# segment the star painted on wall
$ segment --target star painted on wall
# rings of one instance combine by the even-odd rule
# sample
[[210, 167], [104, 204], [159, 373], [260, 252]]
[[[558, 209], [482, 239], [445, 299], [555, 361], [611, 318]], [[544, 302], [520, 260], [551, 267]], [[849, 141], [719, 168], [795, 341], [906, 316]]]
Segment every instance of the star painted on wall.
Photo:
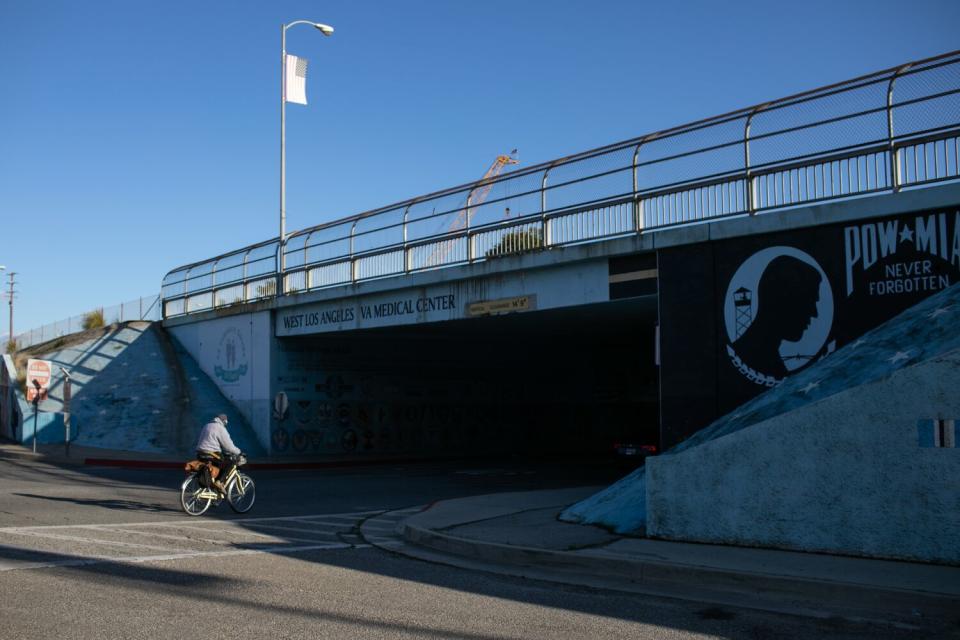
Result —
[[910, 360], [910, 356], [909, 351], [907, 352], [898, 351], [890, 358], [887, 360], [892, 364], [896, 364], [902, 361]]
[[819, 381], [814, 381], [809, 383], [804, 387], [800, 391], [805, 394], [809, 394], [813, 390], [819, 387]]
[[940, 307], [935, 310], [927, 315], [928, 318], [933, 319], [945, 314], [949, 313], [949, 307]]
[[913, 231], [909, 228], [905, 226], [900, 233], [900, 243], [907, 242], [913, 242], [914, 238], [913, 235]]

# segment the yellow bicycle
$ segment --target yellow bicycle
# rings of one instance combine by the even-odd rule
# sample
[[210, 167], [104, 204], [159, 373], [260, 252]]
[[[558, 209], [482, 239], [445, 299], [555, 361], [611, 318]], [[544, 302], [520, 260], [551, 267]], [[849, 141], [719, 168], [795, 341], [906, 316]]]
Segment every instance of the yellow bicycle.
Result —
[[255, 485], [253, 480], [239, 469], [248, 462], [242, 454], [233, 458], [234, 465], [227, 477], [220, 482], [224, 489], [223, 495], [218, 490], [204, 487], [200, 479], [200, 472], [191, 472], [181, 486], [180, 498], [183, 511], [192, 516], [199, 516], [206, 512], [211, 505], [218, 506], [225, 496], [232, 510], [237, 513], [247, 513], [252, 507], [255, 500]]

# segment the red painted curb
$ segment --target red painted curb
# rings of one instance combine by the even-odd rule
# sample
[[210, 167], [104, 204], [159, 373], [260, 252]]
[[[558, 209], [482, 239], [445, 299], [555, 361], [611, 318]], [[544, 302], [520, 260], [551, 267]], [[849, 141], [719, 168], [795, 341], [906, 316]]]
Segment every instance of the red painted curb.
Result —
[[83, 464], [93, 466], [117, 467], [140, 468], [176, 468], [183, 469], [185, 462], [164, 461], [142, 460], [107, 459], [99, 458], [86, 458]]
[[[246, 464], [244, 468], [252, 470], [297, 470], [370, 466], [389, 464], [406, 464], [436, 461], [430, 458], [406, 458], [401, 459], [349, 460], [314, 462], [281, 462], [275, 463], [263, 462]], [[85, 458], [84, 465], [123, 468], [166, 469], [183, 469], [186, 459], [182, 462], [172, 461], [95, 458]]]

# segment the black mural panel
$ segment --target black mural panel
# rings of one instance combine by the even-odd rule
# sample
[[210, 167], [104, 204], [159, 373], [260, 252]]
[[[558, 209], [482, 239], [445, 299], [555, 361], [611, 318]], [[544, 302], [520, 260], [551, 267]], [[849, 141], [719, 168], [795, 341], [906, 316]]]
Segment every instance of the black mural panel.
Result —
[[[716, 412], [706, 417], [700, 408], [686, 410], [689, 419], [672, 416], [676, 423], [691, 427], [684, 438], [791, 375], [803, 369], [922, 300], [960, 280], [960, 211], [949, 208], [792, 231], [740, 238], [695, 248], [715, 259], [713, 309], [702, 317], [702, 329], [680, 336], [665, 329], [675, 322], [690, 330], [689, 301], [678, 303], [663, 294], [674, 289], [690, 289], [688, 269], [675, 272], [664, 264], [675, 253], [689, 259], [690, 248], [661, 251], [661, 291], [662, 359], [665, 374], [669, 361], [687, 361], [696, 347], [678, 340], [694, 341], [704, 353], [710, 349], [716, 356], [702, 359], [704, 366], [716, 365]], [[681, 390], [665, 390], [664, 396], [681, 394]], [[683, 413], [682, 405], [677, 401], [677, 412]]]
[[664, 451], [711, 421], [717, 414], [717, 385], [715, 297], [713, 245], [706, 244], [683, 246], [661, 252], [659, 256], [660, 290], [660, 376], [661, 446]]

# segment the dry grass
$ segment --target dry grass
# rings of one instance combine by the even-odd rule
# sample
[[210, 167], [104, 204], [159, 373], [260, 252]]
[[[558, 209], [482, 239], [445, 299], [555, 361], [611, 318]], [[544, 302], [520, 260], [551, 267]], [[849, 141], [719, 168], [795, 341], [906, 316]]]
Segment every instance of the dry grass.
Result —
[[82, 323], [83, 329], [87, 330], [99, 328], [105, 325], [103, 310], [104, 309], [100, 308], [89, 312], [84, 315]]
[[117, 330], [127, 323], [113, 324], [90, 329], [67, 335], [57, 337], [45, 342], [37, 344], [22, 350], [11, 353], [17, 373], [17, 379], [21, 389], [25, 394], [26, 372], [27, 361], [32, 358], [37, 358], [87, 341], [100, 339], [109, 333]]

